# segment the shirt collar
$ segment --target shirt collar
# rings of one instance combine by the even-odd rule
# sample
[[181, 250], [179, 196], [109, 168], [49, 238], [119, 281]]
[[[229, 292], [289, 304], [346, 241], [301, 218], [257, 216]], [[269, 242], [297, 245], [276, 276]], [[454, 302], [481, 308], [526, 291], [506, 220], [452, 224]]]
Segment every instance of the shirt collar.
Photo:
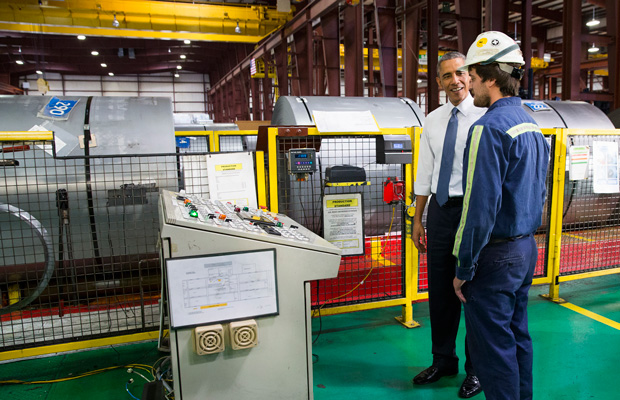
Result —
[[[457, 106], [456, 107], [466, 118], [467, 117], [473, 106], [473, 100], [472, 96], [468, 93], [465, 99]], [[448, 102], [451, 106], [449, 109], [449, 113], [452, 113], [452, 109], [455, 108], [452, 104], [453, 103]]]
[[519, 97], [513, 96], [515, 97], [506, 97], [498, 99], [498, 100], [489, 107], [489, 110], [499, 107], [508, 106], [521, 106], [521, 98]]

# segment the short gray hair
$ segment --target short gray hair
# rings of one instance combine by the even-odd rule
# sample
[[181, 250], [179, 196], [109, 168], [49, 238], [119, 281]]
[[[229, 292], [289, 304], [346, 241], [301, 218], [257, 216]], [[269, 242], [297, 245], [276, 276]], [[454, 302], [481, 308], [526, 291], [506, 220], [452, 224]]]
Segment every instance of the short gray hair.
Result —
[[449, 51], [444, 54], [439, 60], [437, 66], [437, 77], [441, 76], [440, 75], [440, 67], [442, 62], [458, 58], [463, 59], [464, 62], [466, 60], [466, 56], [461, 53], [457, 51]]

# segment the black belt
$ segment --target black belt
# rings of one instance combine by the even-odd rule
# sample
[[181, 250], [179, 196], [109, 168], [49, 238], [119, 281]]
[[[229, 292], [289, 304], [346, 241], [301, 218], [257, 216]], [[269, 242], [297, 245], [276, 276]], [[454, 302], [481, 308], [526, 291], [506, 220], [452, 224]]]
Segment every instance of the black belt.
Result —
[[527, 237], [528, 237], [532, 234], [524, 234], [526, 235], [521, 235], [512, 237], [508, 237], [504, 238], [493, 237], [489, 240], [488, 244], [496, 244], [510, 242], [518, 240]]
[[449, 198], [447, 201], [442, 207], [453, 207], [462, 206], [463, 204], [463, 197], [449, 197]]

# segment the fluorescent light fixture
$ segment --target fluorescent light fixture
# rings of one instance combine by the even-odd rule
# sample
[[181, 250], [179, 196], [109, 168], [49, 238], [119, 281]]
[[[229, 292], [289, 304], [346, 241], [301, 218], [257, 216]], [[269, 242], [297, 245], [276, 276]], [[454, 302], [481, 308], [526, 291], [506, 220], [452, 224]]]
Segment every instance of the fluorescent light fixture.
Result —
[[99, 54], [99, 52], [95, 50], [91, 51], [91, 54], [94, 56], [98, 56]]
[[79, 40], [85, 40], [86, 38], [86, 36], [84, 35], [78, 35], [77, 38]]
[[37, 69], [36, 74], [41, 75], [43, 74], [43, 72], [39, 70], [38, 71]]
[[593, 53], [595, 53], [599, 51], [599, 48], [595, 46], [594, 42], [592, 46], [592, 48], [591, 46], [588, 50], [588, 52]]
[[113, 72], [109, 72], [108, 75], [110, 76], [114, 76], [114, 73]]
[[182, 68], [182, 66], [181, 65], [177, 65], [176, 69], [177, 68], [179, 70], [183, 69]]
[[19, 65], [23, 65], [24, 63], [24, 61], [20, 60], [16, 60], [16, 63]]
[[180, 56], [181, 59], [186, 59], [186, 55], [182, 54]]
[[591, 27], [596, 26], [600, 24], [600, 21], [596, 19], [595, 14], [595, 7], [593, 7], [593, 15], [592, 20], [589, 21], [585, 24], [589, 27]]
[[107, 64], [105, 63], [101, 63], [101, 67], [106, 68], [107, 66]]
[[184, 44], [191, 44], [191, 40], [185, 39], [184, 42]]

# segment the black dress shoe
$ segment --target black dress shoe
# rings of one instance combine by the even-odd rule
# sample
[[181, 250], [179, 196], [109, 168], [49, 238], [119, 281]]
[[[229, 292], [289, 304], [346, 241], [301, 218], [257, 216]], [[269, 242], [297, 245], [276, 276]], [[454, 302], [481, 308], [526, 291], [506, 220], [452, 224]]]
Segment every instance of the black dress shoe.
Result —
[[482, 392], [482, 388], [477, 376], [468, 374], [462, 384], [457, 395], [461, 398], [470, 398]]
[[453, 376], [458, 374], [458, 368], [450, 369], [441, 369], [435, 366], [431, 366], [421, 372], [413, 378], [413, 383], [417, 385], [422, 385], [432, 383], [437, 381], [441, 378], [445, 376]]

